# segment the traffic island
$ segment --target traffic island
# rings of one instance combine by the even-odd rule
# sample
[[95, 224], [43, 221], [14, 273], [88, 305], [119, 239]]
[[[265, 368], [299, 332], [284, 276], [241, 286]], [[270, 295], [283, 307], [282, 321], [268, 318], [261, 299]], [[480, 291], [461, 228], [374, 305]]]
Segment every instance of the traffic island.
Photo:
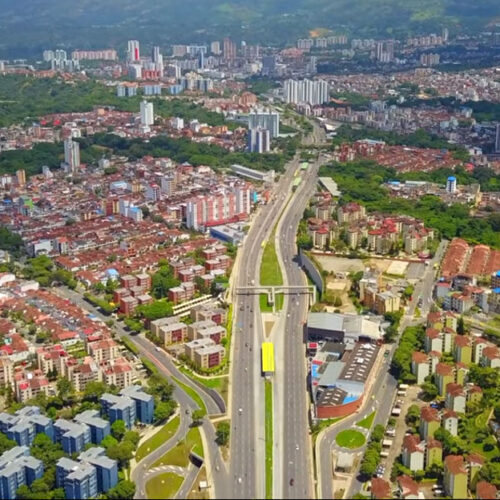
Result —
[[338, 446], [346, 448], [351, 449], [359, 448], [365, 444], [366, 440], [365, 436], [361, 432], [354, 430], [350, 429], [339, 432], [336, 437], [336, 442]]
[[165, 472], [165, 473], [157, 475], [146, 483], [146, 491], [148, 499], [156, 499], [175, 498], [176, 495], [184, 480], [183, 477], [171, 472]]

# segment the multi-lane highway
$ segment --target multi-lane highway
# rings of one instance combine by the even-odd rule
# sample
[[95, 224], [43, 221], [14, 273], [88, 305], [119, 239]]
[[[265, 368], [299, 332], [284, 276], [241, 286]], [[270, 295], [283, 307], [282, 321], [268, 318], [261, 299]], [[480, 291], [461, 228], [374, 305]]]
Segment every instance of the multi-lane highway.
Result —
[[[274, 416], [277, 451], [274, 462], [275, 475], [274, 486], [275, 498], [314, 498], [312, 458], [312, 453], [309, 436], [307, 378], [305, 350], [303, 334], [310, 298], [304, 293], [286, 294], [280, 326], [273, 337], [276, 354], [276, 378], [274, 386]], [[298, 226], [306, 206], [316, 186], [318, 168], [321, 163], [321, 159], [309, 166], [301, 185], [289, 205], [279, 224], [276, 237], [277, 243], [276, 248], [284, 273], [284, 284], [288, 286], [303, 286], [308, 284], [297, 260], [297, 247], [295, 242]]]
[[[258, 296], [234, 294], [234, 336], [231, 369], [232, 373], [231, 408], [231, 440], [230, 495], [234, 498], [263, 498], [265, 494], [265, 466], [263, 458], [265, 454], [264, 413], [264, 387], [260, 369], [260, 347], [264, 338]], [[268, 239], [287, 201], [286, 193], [290, 192], [295, 172], [300, 164], [297, 158], [290, 163], [273, 191], [274, 195], [269, 203], [261, 208], [253, 220], [248, 234], [242, 247], [233, 273], [236, 278], [234, 284], [235, 288], [254, 285], [259, 283], [263, 242]]]

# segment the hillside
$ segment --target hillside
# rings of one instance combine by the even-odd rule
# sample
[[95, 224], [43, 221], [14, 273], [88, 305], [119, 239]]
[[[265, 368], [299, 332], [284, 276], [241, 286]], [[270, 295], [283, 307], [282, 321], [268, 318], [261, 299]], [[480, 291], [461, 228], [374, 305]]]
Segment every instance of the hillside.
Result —
[[289, 43], [302, 36], [307, 36], [310, 30], [323, 28], [359, 36], [403, 36], [409, 33], [433, 30], [439, 32], [443, 25], [466, 31], [478, 29], [500, 16], [500, 3], [496, 0], [423, 0], [278, 0], [225, 0], [82, 0], [70, 3], [64, 0], [0, 0], [0, 57], [37, 54], [45, 47], [90, 48], [110, 45], [121, 48], [127, 39], [137, 38], [146, 43], [161, 43], [207, 41], [229, 35], [238, 40], [243, 39], [251, 43]]

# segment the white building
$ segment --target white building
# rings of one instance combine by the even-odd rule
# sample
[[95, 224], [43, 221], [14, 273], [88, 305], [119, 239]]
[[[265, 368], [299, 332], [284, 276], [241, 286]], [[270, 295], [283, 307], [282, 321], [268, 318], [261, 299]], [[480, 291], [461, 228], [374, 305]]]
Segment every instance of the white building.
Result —
[[280, 117], [279, 113], [263, 110], [257, 110], [248, 114], [248, 119], [249, 129], [255, 129], [259, 127], [269, 130], [271, 138], [275, 138], [279, 136]]
[[329, 83], [323, 80], [311, 80], [307, 79], [301, 80], [293, 80], [289, 79], [284, 82], [283, 89], [283, 94], [285, 102], [294, 104], [307, 103], [313, 106], [322, 104], [329, 101]]
[[127, 52], [127, 61], [132, 62], [136, 62], [140, 61], [140, 46], [139, 41], [135, 40], [130, 40], [128, 41]]
[[152, 103], [147, 101], [142, 101], [140, 105], [140, 115], [141, 125], [150, 126], [154, 124], [154, 111]]
[[73, 138], [69, 138], [64, 141], [64, 148], [65, 162], [69, 167], [72, 172], [76, 171], [80, 165], [80, 152], [79, 143], [71, 139]]
[[247, 145], [249, 152], [266, 153], [270, 151], [270, 130], [260, 127], [255, 128], [251, 128], [248, 132]]

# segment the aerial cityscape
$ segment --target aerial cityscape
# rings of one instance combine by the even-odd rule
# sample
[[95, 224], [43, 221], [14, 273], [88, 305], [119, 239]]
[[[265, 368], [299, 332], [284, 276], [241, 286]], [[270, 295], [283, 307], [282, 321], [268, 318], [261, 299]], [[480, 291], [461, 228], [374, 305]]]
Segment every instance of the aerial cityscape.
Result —
[[492, 0], [416, 0], [410, 5], [400, 0], [257, 0], [253, 3], [191, 0], [85, 0], [70, 6], [61, 0], [0, 0], [0, 443], [0, 499], [468, 499], [500, 499], [500, 2]]

